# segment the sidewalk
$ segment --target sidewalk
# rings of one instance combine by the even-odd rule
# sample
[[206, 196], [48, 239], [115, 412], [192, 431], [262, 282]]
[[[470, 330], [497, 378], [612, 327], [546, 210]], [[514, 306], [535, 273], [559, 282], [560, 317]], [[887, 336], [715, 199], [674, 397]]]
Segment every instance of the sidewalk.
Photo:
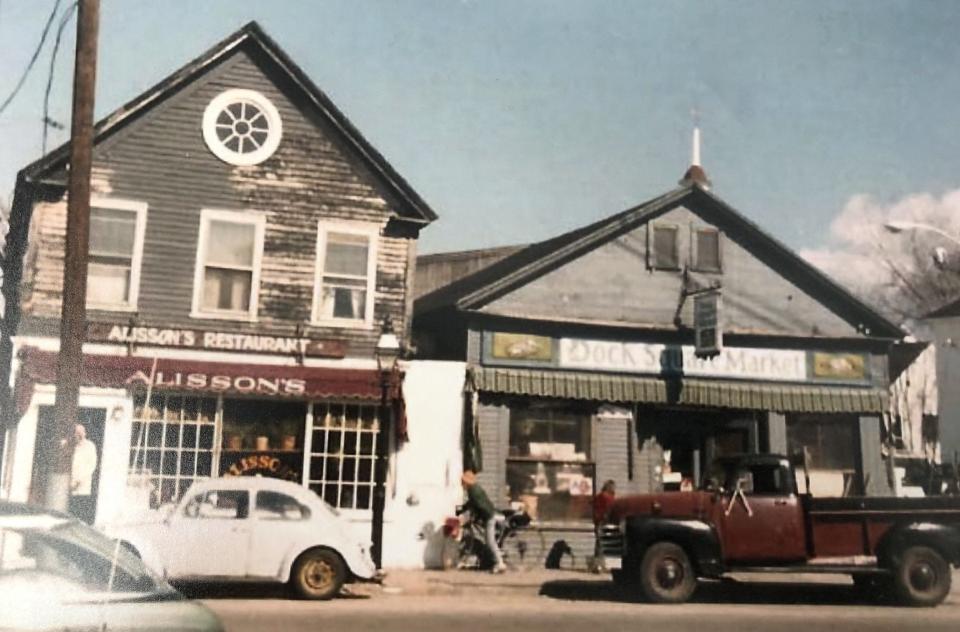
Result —
[[388, 570], [382, 585], [370, 584], [350, 584], [350, 592], [355, 594], [380, 595], [420, 595], [501, 594], [539, 594], [543, 585], [552, 582], [582, 582], [599, 585], [611, 582], [609, 574], [592, 574], [585, 571], [536, 569], [528, 571], [511, 571], [501, 574], [470, 570], [395, 570]]

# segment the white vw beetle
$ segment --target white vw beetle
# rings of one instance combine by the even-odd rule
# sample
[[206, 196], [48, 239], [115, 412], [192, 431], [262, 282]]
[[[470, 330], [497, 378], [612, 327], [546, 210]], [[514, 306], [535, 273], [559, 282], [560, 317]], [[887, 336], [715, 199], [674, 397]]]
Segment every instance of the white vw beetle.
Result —
[[294, 483], [272, 478], [250, 477], [226, 477], [201, 481], [192, 485], [178, 504], [161, 513], [159, 520], [107, 528], [109, 533], [130, 543], [149, 566], [170, 580], [193, 581], [269, 581], [288, 582], [303, 598], [328, 599], [336, 595], [344, 582], [375, 579], [376, 571], [367, 546], [353, 537], [343, 519], [312, 491]]

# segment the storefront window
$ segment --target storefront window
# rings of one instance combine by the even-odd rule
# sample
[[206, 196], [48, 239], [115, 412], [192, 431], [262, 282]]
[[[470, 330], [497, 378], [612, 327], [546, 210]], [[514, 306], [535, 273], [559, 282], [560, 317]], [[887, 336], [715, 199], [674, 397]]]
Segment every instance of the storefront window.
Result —
[[595, 474], [594, 464], [590, 460], [590, 416], [552, 408], [515, 409], [511, 415], [509, 455], [507, 465], [507, 480], [511, 502], [522, 502], [533, 519], [541, 521], [575, 521], [589, 519]]
[[306, 417], [306, 404], [299, 402], [235, 399], [224, 399], [223, 404], [223, 439], [222, 448], [224, 452], [289, 452], [302, 450], [304, 429]]
[[145, 395], [135, 396], [129, 464], [131, 478], [146, 479], [150, 486], [150, 506], [155, 508], [161, 504], [177, 501], [195, 480], [212, 476], [217, 399], [161, 393], [152, 395], [149, 407], [144, 407]]
[[371, 404], [318, 402], [314, 404], [311, 449], [309, 460], [309, 487], [329, 504], [337, 508], [366, 510], [371, 508], [377, 442], [379, 435], [379, 422], [377, 418], [377, 405]]
[[811, 469], [854, 471], [856, 467], [857, 440], [855, 435], [856, 425], [856, 418], [849, 415], [818, 415], [796, 414], [787, 416], [787, 432], [788, 448], [791, 454], [800, 453], [806, 448], [810, 459], [808, 464]]

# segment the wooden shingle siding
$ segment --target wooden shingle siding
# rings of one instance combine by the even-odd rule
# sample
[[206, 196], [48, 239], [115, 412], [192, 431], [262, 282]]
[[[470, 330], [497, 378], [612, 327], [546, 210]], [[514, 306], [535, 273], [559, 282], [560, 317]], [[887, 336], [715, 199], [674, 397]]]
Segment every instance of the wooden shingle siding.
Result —
[[[511, 316], [612, 325], [617, 324], [674, 328], [674, 319], [683, 284], [681, 270], [655, 270], [648, 267], [647, 224], [635, 229], [495, 300], [482, 309], [485, 313]], [[859, 336], [855, 327], [783, 277], [780, 272], [750, 253], [747, 243], [738, 243], [732, 235], [721, 233], [722, 274], [691, 272], [689, 289], [708, 286], [718, 281], [722, 286], [722, 317], [726, 331], [750, 334], [799, 336]], [[678, 246], [681, 268], [691, 257], [690, 237], [692, 228], [709, 226], [695, 212], [679, 206], [650, 223], [678, 226]], [[683, 323], [692, 326], [693, 300], [687, 299], [681, 312]]]
[[[331, 125], [300, 103], [300, 93], [267, 77], [259, 61], [242, 47], [199, 79], [95, 146], [95, 194], [147, 203], [147, 220], [137, 313], [141, 324], [292, 335], [299, 324], [307, 335], [347, 340], [350, 356], [371, 355], [384, 317], [390, 315], [398, 331], [406, 331], [411, 267], [415, 252], [415, 238], [387, 229], [394, 208], [387, 194]], [[256, 323], [190, 318], [201, 209], [217, 209], [265, 215], [265, 232]], [[319, 221], [334, 222], [340, 220], [365, 223], [378, 227], [374, 322], [369, 328], [310, 327]], [[230, 88], [253, 89], [265, 95], [280, 111], [284, 133], [277, 151], [263, 163], [249, 167], [232, 166], [217, 159], [204, 144], [201, 131], [202, 113], [212, 98]], [[66, 207], [62, 204], [37, 204], [30, 229], [36, 237], [25, 274], [24, 316], [59, 320]], [[92, 311], [90, 321], [125, 322], [130, 314]]]

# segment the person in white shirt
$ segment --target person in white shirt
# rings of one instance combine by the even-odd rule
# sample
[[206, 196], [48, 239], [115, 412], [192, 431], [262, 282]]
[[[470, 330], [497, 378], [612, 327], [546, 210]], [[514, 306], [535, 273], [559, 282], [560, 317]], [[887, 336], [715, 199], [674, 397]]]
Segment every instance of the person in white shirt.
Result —
[[94, 517], [94, 500], [92, 496], [92, 487], [93, 477], [98, 465], [98, 461], [96, 445], [90, 440], [86, 438], [86, 430], [84, 426], [78, 423], [75, 427], [73, 456], [72, 460], [71, 483], [70, 512], [78, 518], [92, 524]]

